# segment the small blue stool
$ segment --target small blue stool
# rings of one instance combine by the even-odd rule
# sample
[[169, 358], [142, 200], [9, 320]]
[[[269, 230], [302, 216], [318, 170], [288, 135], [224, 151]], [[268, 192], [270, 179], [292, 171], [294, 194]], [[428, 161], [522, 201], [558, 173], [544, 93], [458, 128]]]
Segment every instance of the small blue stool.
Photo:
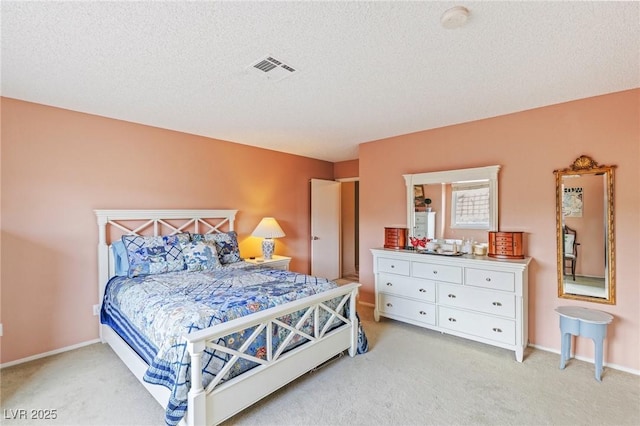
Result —
[[594, 341], [595, 349], [594, 361], [595, 363], [595, 378], [599, 381], [601, 381], [602, 368], [603, 364], [603, 342], [606, 337], [608, 324], [612, 322], [613, 316], [607, 313], [601, 311], [580, 307], [561, 306], [554, 309], [560, 316], [561, 344], [561, 356], [560, 369], [564, 369], [566, 361], [570, 359], [571, 345], [571, 335], [580, 336], [590, 338]]

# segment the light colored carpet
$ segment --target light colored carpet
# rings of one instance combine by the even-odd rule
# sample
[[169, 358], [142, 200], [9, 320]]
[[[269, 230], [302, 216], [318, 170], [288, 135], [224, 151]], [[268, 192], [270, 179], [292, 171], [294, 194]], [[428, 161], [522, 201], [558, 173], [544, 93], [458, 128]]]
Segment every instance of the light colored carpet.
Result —
[[590, 277], [577, 275], [574, 281], [571, 275], [565, 275], [564, 278], [567, 283], [582, 285], [595, 287], [600, 288], [605, 288], [605, 277]]
[[[225, 425], [507, 425], [640, 425], [640, 377], [605, 367], [602, 383], [595, 381], [593, 364], [571, 359], [564, 371], [559, 369], [559, 355], [529, 348], [522, 363], [517, 363], [512, 352], [390, 320], [372, 321], [372, 308], [360, 306], [359, 312], [370, 343], [369, 353], [352, 358], [344, 356], [304, 376], [227, 421]], [[135, 379], [107, 345], [98, 344], [1, 370], [2, 425], [162, 425], [164, 410]], [[57, 409], [58, 418], [52, 421], [7, 419], [18, 409]]]
[[565, 275], [564, 284], [565, 288], [565, 292], [573, 294], [584, 295], [605, 298], [607, 297], [607, 290], [604, 278], [577, 276], [574, 281], [570, 275]]

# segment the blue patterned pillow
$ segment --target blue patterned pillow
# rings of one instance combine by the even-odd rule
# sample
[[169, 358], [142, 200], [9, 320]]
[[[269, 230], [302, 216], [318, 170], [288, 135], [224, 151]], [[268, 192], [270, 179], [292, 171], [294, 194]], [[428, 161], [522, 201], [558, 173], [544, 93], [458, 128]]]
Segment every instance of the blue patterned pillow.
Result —
[[157, 274], [175, 271], [184, 270], [185, 267], [181, 244], [189, 241], [189, 234], [184, 233], [167, 236], [142, 236], [128, 235], [122, 236], [122, 240], [127, 251], [127, 256], [129, 264], [128, 277], [132, 278], [139, 275]]
[[188, 271], [199, 271], [216, 269], [221, 267], [215, 243], [211, 241], [206, 241], [193, 241], [185, 243], [182, 246], [183, 257]]
[[214, 241], [216, 246], [221, 265], [242, 261], [239, 250], [236, 231], [232, 231], [224, 233], [202, 234], [192, 234], [192, 241]]

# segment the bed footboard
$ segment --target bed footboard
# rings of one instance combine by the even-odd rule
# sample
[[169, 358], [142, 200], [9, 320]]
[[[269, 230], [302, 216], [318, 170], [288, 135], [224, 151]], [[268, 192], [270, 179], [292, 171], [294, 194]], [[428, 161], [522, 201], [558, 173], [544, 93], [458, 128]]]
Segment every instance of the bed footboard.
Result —
[[[356, 315], [356, 300], [359, 284], [351, 283], [320, 294], [295, 301], [192, 333], [185, 336], [191, 360], [191, 386], [188, 396], [187, 424], [192, 426], [218, 424], [337, 354], [347, 349], [352, 357], [356, 354], [358, 331], [358, 321]], [[229, 354], [230, 359], [206, 389], [202, 386], [202, 354], [206, 347]], [[256, 327], [252, 335], [239, 349], [235, 350], [216, 343], [219, 339], [251, 327]], [[256, 362], [258, 366], [228, 381], [221, 380], [237, 361], [242, 359]], [[264, 359], [245, 353], [251, 344], [266, 329], [267, 349]], [[287, 337], [274, 348], [271, 339], [273, 326], [282, 327], [288, 331]], [[279, 320], [282, 316], [299, 311], [305, 312], [296, 325], [288, 325]], [[298, 335], [307, 340], [304, 344], [285, 352], [285, 348]], [[302, 325], [311, 320], [313, 325], [312, 333], [305, 332]], [[322, 323], [320, 316], [322, 310], [329, 315], [329, 320]], [[340, 300], [336, 308], [332, 308], [327, 302], [334, 299]], [[341, 312], [349, 312], [347, 317]]]

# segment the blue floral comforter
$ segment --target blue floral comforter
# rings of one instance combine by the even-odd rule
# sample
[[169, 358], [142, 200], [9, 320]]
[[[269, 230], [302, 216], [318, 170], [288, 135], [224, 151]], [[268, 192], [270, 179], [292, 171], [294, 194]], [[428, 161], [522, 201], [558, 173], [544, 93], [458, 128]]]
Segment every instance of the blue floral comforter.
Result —
[[[213, 271], [191, 272], [184, 271], [134, 277], [113, 277], [106, 287], [101, 315], [101, 322], [110, 326], [130, 344], [150, 366], [143, 379], [150, 383], [163, 385], [171, 389], [171, 397], [166, 410], [166, 422], [170, 425], [177, 424], [186, 414], [190, 375], [189, 368], [190, 359], [183, 336], [189, 332], [205, 328], [294, 300], [317, 294], [337, 286], [334, 282], [321, 278], [249, 264], [244, 262], [237, 262]], [[203, 383], [205, 387], [226, 362], [228, 355], [208, 349], [203, 356]], [[218, 342], [237, 349], [250, 336], [253, 328], [222, 339]], [[257, 365], [249, 361], [236, 363], [225, 379], [229, 379]], [[265, 352], [266, 337], [264, 332], [252, 345], [249, 351], [259, 357]], [[284, 329], [278, 330], [274, 327], [273, 337], [274, 347], [286, 334]], [[361, 330], [360, 341], [367, 340]]]

